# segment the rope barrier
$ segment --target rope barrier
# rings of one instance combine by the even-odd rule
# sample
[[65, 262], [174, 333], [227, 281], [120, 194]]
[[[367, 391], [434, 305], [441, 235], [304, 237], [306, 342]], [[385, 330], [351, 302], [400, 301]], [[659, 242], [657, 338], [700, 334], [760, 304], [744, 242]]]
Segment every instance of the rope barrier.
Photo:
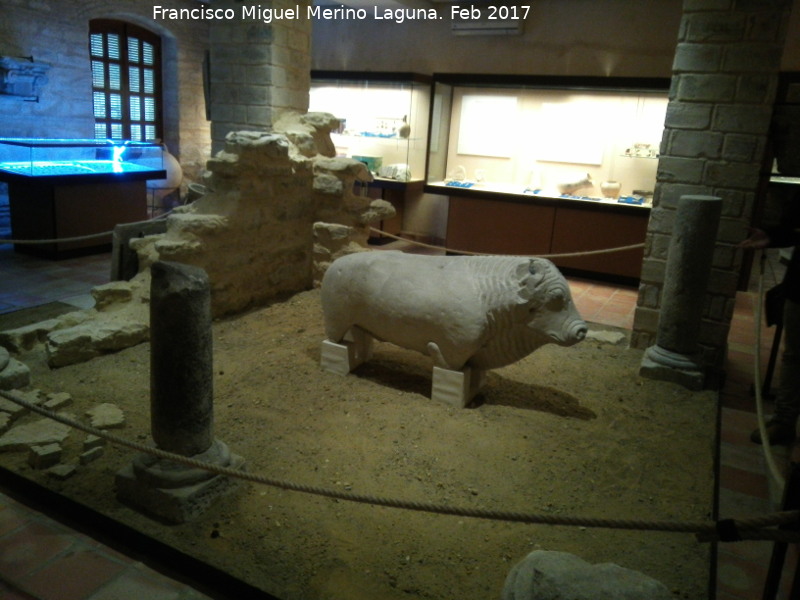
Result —
[[764, 291], [764, 269], [766, 258], [763, 250], [759, 250], [760, 271], [758, 281], [758, 297], [755, 307], [755, 313], [754, 317], [755, 323], [754, 372], [754, 386], [758, 427], [762, 442], [763, 453], [770, 473], [782, 492], [785, 486], [785, 479], [776, 465], [766, 428], [763, 404], [763, 395], [760, 372], [761, 358], [761, 331]]
[[[447, 247], [433, 245], [391, 234], [376, 228], [370, 227], [370, 231], [374, 232], [399, 241], [403, 241], [424, 248], [442, 251], [449, 254], [456, 254], [476, 256], [483, 256], [490, 254], [463, 250], [452, 249]], [[605, 249], [566, 253], [547, 254], [535, 255], [536, 257], [549, 259], [554, 258], [564, 258], [585, 256], [619, 252], [641, 248], [645, 246], [644, 242], [630, 245]]]
[[[114, 231], [107, 231], [88, 235], [51, 239], [12, 239], [0, 238], [0, 244], [33, 245], [60, 243], [80, 242], [112, 235]], [[644, 247], [644, 242], [630, 245], [605, 249], [577, 252], [535, 255], [541, 258], [563, 258], [587, 256], [619, 252], [636, 249]], [[401, 241], [425, 248], [442, 251], [451, 254], [456, 254], [478, 256], [488, 254], [463, 250], [456, 250], [445, 247], [432, 245], [391, 234], [370, 226], [370, 231]], [[166, 213], [150, 220], [158, 220], [166, 217], [170, 213]]]
[[450, 506], [433, 503], [403, 500], [350, 492], [296, 483], [199, 461], [195, 459], [167, 452], [151, 446], [135, 442], [79, 422], [39, 406], [13, 393], [0, 390], [1, 396], [31, 411], [88, 434], [100, 437], [114, 444], [194, 468], [200, 468], [215, 474], [286, 490], [359, 503], [438, 514], [522, 523], [628, 530], [693, 533], [700, 542], [755, 540], [767, 540], [789, 542], [800, 542], [800, 532], [783, 529], [764, 529], [773, 526], [800, 523], [800, 511], [785, 511], [747, 519], [727, 519], [716, 522], [695, 522], [628, 520], [547, 515]]
[[[0, 238], [0, 244], [31, 245], [77, 242], [105, 237], [114, 234], [113, 230], [103, 232], [65, 238], [47, 239], [14, 239]], [[170, 211], [147, 220], [149, 221], [155, 221], [166, 217], [173, 211]]]

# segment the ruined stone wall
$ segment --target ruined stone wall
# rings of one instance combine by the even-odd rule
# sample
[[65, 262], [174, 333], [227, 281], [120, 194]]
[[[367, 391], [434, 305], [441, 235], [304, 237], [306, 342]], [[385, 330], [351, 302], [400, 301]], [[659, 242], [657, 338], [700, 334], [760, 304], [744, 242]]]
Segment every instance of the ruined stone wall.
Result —
[[720, 196], [723, 200], [722, 216], [717, 237], [709, 286], [705, 297], [700, 341], [706, 365], [720, 366], [724, 358], [727, 335], [732, 315], [742, 255], [735, 245], [745, 237], [760, 184], [784, 39], [790, 0], [763, 2], [739, 0], [685, 0], [673, 70], [672, 85], [660, 155], [653, 209], [649, 225], [631, 344], [635, 348], [646, 348], [655, 342], [667, 254], [678, 199], [685, 194]]
[[180, 208], [167, 218], [167, 233], [131, 243], [139, 253], [142, 268], [159, 259], [192, 264], [206, 269], [211, 283], [214, 316], [232, 313], [265, 303], [278, 295], [309, 289], [337, 250], [314, 238], [314, 232], [332, 229], [343, 232], [347, 252], [366, 246], [369, 223], [393, 214], [394, 210], [388, 202], [353, 195], [354, 181], [370, 181], [371, 176], [363, 164], [352, 159], [336, 158], [329, 131], [339, 123], [332, 115], [322, 113], [301, 115], [288, 113], [268, 132], [241, 131], [227, 134], [225, 148], [207, 162], [209, 194], [189, 206]]

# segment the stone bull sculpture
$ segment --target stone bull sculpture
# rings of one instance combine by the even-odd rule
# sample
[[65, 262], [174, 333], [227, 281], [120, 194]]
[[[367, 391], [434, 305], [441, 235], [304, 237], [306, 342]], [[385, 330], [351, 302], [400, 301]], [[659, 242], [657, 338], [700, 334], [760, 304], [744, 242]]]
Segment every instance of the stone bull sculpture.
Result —
[[334, 261], [322, 280], [321, 297], [327, 340], [322, 344], [322, 367], [344, 375], [371, 357], [371, 339], [375, 338], [431, 356], [434, 362], [433, 397], [464, 407], [482, 386], [485, 371], [514, 363], [548, 342], [570, 347], [586, 336], [587, 328], [574, 307], [567, 283], [553, 263], [545, 259], [507, 256], [454, 257], [413, 255], [397, 252], [373, 251], [348, 255]]

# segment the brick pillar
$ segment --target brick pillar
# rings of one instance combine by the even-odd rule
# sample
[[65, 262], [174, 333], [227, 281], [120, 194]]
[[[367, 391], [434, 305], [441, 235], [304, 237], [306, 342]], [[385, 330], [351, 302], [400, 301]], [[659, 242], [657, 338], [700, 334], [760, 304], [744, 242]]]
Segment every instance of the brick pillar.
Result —
[[653, 208], [649, 224], [631, 346], [643, 349], [655, 344], [662, 299], [666, 260], [678, 201], [682, 195], [719, 196], [723, 201], [722, 214], [713, 255], [711, 276], [705, 296], [697, 300], [704, 305], [699, 341], [704, 365], [721, 370], [743, 253], [734, 246], [745, 236], [753, 209], [762, 168], [791, 0], [756, 1], [744, 0], [684, 0], [683, 14], [673, 66], [673, 76], [658, 169]]
[[[310, 46], [311, 22], [305, 17], [310, 0], [263, 0], [259, 4], [247, 3], [237, 0], [213, 0], [213, 8], [231, 9], [236, 13], [233, 19], [212, 21], [210, 28], [210, 102], [212, 153], [222, 150], [227, 132], [241, 130], [268, 131], [284, 111], [307, 112], [310, 83]], [[241, 17], [244, 4], [277, 11], [300, 9], [300, 15], [294, 18], [275, 19], [270, 23]]]

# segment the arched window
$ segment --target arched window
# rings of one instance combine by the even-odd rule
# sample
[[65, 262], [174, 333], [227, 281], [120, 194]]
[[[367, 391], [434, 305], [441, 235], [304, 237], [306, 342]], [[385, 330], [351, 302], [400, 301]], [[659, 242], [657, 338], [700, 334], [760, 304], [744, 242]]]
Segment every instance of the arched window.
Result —
[[141, 27], [121, 21], [105, 19], [90, 20], [90, 35], [89, 42], [93, 87], [93, 109], [95, 121], [95, 138], [103, 138], [140, 141], [150, 141], [163, 138], [161, 87], [161, 41], [159, 36]]

